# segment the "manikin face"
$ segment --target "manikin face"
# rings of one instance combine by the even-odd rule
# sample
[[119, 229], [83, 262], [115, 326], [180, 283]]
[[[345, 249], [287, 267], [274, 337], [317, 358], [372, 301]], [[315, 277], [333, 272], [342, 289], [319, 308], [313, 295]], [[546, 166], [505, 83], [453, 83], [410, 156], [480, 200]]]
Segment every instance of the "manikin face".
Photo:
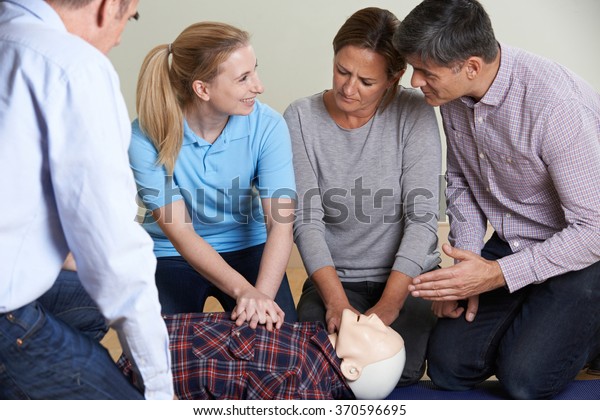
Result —
[[415, 56], [411, 56], [407, 58], [408, 63], [413, 67], [413, 74], [411, 80], [411, 85], [416, 88], [420, 88], [424, 95], [427, 103], [432, 106], [439, 106], [468, 94], [467, 79], [463, 68], [450, 68], [429, 63], [425, 63]]
[[356, 116], [369, 116], [374, 113], [387, 89], [391, 84], [386, 71], [386, 61], [381, 55], [371, 50], [349, 45], [340, 49], [334, 58], [333, 79], [333, 89], [335, 104], [342, 112]]
[[341, 370], [347, 378], [352, 380], [358, 378], [362, 369], [368, 365], [395, 356], [404, 346], [403, 338], [395, 331], [386, 325], [375, 315], [357, 315], [349, 310], [343, 310], [339, 332], [335, 344], [335, 349], [338, 356], [342, 361]]
[[246, 45], [236, 50], [229, 56], [227, 60], [220, 65], [220, 73], [210, 82], [206, 83], [206, 90], [210, 98], [209, 104], [216, 113], [220, 113], [226, 115], [247, 115], [252, 112], [255, 102], [256, 96], [262, 93], [264, 89], [256, 71], [257, 65], [257, 60], [252, 46]]

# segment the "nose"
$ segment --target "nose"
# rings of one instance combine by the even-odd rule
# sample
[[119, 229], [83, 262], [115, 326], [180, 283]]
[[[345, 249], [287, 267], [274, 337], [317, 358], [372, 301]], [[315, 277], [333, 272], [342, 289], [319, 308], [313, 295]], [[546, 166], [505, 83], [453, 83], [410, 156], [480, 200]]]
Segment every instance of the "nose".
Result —
[[415, 88], [419, 88], [425, 86], [426, 82], [423, 76], [419, 71], [415, 70], [412, 75], [411, 80], [411, 85]]
[[264, 87], [257, 73], [254, 76], [252, 91], [257, 94], [262, 94], [264, 91]]
[[356, 82], [354, 79], [350, 78], [344, 83], [343, 87], [343, 91], [344, 95], [349, 97], [356, 93]]

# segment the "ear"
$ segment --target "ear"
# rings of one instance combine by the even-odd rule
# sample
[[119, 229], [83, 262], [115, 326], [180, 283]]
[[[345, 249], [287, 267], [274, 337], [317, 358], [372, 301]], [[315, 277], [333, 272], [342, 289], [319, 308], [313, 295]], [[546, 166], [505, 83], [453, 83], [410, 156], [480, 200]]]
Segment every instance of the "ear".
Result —
[[354, 363], [350, 362], [345, 361], [347, 360], [342, 360], [340, 367], [342, 372], [342, 373], [347, 380], [354, 381], [358, 379], [360, 377], [361, 373], [361, 368]]
[[195, 80], [192, 84], [192, 86], [193, 90], [197, 97], [207, 102], [210, 98], [209, 92], [207, 86], [208, 85], [204, 82], [199, 80]]
[[116, 0], [100, 0], [97, 12], [97, 23], [99, 27], [103, 27], [109, 20], [114, 19], [118, 12], [119, 8], [119, 2]]
[[468, 58], [463, 66], [465, 70], [467, 77], [471, 80], [475, 79], [478, 76], [482, 69], [484, 64], [482, 59], [479, 57], [473, 56]]

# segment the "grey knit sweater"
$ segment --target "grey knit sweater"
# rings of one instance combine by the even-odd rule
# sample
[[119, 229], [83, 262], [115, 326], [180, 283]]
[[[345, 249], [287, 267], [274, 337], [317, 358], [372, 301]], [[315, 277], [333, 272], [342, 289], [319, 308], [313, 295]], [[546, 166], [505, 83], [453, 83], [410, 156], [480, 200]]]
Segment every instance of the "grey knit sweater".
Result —
[[425, 103], [421, 93], [417, 90], [401, 88], [393, 102], [382, 112], [378, 112], [365, 126], [350, 130], [339, 127], [328, 114], [323, 103], [323, 93], [300, 99], [292, 103], [284, 113], [292, 138], [298, 197], [294, 234], [304, 265], [309, 275], [326, 266], [334, 266], [342, 281], [355, 282], [363, 281], [386, 282], [392, 268], [413, 277], [436, 266], [440, 261], [437, 245], [437, 231], [441, 162], [441, 149], [439, 131], [433, 108]]

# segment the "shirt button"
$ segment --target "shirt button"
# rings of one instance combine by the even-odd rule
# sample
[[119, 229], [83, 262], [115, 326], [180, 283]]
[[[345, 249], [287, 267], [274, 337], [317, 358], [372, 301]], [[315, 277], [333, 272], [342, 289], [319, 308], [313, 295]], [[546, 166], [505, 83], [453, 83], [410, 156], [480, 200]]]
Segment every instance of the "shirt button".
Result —
[[484, 160], [485, 158], [485, 157], [484, 153], [480, 153], [479, 155], [480, 159]]
[[16, 341], [17, 346], [19, 346], [19, 347], [23, 345], [23, 340], [20, 338], [19, 337]]
[[512, 216], [511, 213], [507, 213], [505, 214], [506, 218], [510, 218]]
[[506, 162], [509, 164], [512, 164], [513, 161], [512, 158], [507, 158]]
[[518, 248], [520, 244], [518, 241], [514, 241], [513, 244], [515, 248]]
[[483, 117], [478, 117], [477, 120], [478, 123], [483, 123], [484, 120]]
[[9, 322], [14, 322], [15, 319], [13, 314], [11, 313], [9, 313], [6, 317]]

